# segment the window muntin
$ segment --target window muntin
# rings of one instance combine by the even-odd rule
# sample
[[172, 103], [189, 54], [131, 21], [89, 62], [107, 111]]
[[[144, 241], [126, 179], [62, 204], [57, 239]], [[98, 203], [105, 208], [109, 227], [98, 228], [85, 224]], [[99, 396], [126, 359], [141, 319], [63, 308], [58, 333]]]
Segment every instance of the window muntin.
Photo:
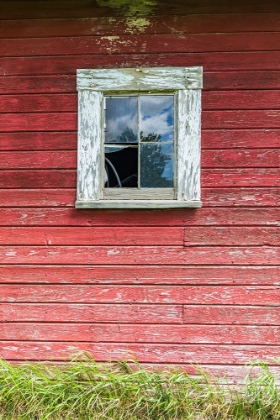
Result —
[[105, 188], [174, 188], [174, 95], [148, 95], [142, 94], [130, 96], [111, 96], [105, 97], [104, 118], [104, 140]]

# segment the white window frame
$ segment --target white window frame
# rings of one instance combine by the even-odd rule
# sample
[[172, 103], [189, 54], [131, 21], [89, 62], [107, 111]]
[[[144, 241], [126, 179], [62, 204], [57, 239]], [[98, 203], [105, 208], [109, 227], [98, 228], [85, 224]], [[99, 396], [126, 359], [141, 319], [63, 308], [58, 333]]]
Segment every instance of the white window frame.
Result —
[[[78, 167], [76, 208], [148, 208], [152, 209], [186, 207], [201, 207], [200, 194], [200, 154], [202, 67], [153, 67], [155, 68], [93, 69], [77, 70], [78, 110]], [[104, 174], [103, 140], [104, 112], [103, 106], [104, 96], [128, 93], [155, 94], [169, 93], [174, 93], [175, 105], [174, 121], [175, 131], [175, 199], [162, 199], [160, 188], [156, 189], [157, 193], [153, 199], [145, 197], [145, 189], [139, 189], [139, 196], [135, 199], [122, 199], [121, 192], [119, 188], [115, 199], [103, 199], [104, 184], [103, 180]]]

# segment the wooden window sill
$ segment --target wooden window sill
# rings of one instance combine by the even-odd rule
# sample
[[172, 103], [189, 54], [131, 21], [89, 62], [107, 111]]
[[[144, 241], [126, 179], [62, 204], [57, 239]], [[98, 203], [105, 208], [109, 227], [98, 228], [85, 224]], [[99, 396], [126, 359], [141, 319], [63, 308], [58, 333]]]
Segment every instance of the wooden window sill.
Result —
[[99, 200], [97, 201], [76, 201], [75, 206], [76, 208], [85, 209], [89, 208], [96, 209], [161, 209], [184, 208], [198, 208], [202, 207], [202, 201], [190, 201], [168, 200]]

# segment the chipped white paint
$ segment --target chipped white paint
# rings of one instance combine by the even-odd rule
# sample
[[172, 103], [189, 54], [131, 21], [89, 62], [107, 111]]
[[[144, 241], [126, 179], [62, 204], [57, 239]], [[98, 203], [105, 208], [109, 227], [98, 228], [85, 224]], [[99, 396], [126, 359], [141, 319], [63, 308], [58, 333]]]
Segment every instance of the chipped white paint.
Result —
[[107, 209], [111, 208], [114, 209], [160, 209], [183, 208], [200, 208], [203, 204], [199, 201], [190, 201], [168, 200], [116, 200], [108, 200], [86, 201], [76, 201], [75, 208], [84, 208]]
[[77, 70], [77, 86], [78, 90], [85, 90], [102, 91], [106, 92], [111, 91], [160, 91], [186, 89], [202, 89], [202, 67], [192, 67], [188, 68], [182, 67], [162, 67], [160, 68], [138, 68], [116, 69], [107, 69]]
[[[160, 68], [110, 69], [77, 70], [77, 87], [79, 94], [78, 143], [78, 183], [76, 208], [151, 208], [201, 207], [200, 196], [200, 157], [201, 105], [202, 67], [162, 67]], [[138, 91], [151, 93], [173, 91], [178, 102], [175, 112], [177, 134], [176, 139], [177, 159], [175, 180], [176, 184], [176, 189], [141, 189], [136, 191], [118, 190], [102, 190], [103, 174], [101, 161], [102, 157], [103, 94], [110, 91], [119, 92], [133, 92]]]
[[100, 195], [100, 187], [99, 183], [101, 167], [100, 157], [101, 151], [101, 120], [102, 96], [101, 92], [83, 91], [78, 94], [79, 105], [78, 112], [78, 169], [77, 192], [77, 200], [98, 200]]
[[177, 169], [178, 185], [178, 189], [177, 196], [178, 200], [200, 200], [200, 147], [201, 125], [201, 90], [180, 90], [178, 93], [178, 165]]

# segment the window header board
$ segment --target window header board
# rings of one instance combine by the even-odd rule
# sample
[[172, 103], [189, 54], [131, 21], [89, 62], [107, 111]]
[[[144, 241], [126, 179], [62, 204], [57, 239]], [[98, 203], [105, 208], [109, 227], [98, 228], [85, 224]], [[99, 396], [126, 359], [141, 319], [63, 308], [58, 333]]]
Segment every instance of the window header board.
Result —
[[115, 69], [86, 69], [77, 71], [77, 89], [81, 90], [100, 91], [104, 92], [113, 91], [160, 91], [186, 89], [202, 89], [202, 67], [164, 67], [160, 68], [137, 68]]

